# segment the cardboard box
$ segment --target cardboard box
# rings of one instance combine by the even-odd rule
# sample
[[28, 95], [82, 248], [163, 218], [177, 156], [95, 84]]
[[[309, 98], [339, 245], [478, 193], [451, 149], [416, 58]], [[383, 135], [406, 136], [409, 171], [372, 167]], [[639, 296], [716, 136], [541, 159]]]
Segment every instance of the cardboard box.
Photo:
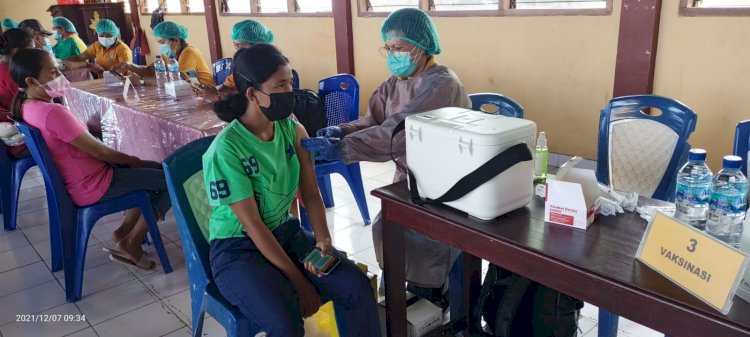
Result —
[[574, 168], [570, 168], [564, 176], [556, 176], [554, 180], [548, 179], [546, 189], [545, 216], [545, 221], [586, 230], [593, 222], [598, 214], [600, 193], [598, 187], [594, 171]]
[[[442, 309], [430, 302], [407, 292], [407, 337], [421, 337], [432, 331], [439, 328], [442, 324]], [[385, 328], [385, 301], [380, 301], [379, 307], [381, 322], [381, 326]]]
[[176, 98], [184, 97], [192, 95], [192, 89], [190, 84], [186, 81], [182, 80], [167, 82], [164, 85], [165, 92], [171, 97]]

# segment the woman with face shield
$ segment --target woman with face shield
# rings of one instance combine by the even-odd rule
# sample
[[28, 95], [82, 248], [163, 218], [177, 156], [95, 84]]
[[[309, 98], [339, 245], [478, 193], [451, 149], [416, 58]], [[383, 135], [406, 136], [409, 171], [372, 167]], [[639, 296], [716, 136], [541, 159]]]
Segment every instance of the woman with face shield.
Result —
[[[180, 73], [184, 75], [190, 70], [195, 71], [200, 84], [213, 86], [215, 85], [212, 73], [201, 53], [198, 49], [188, 44], [186, 40], [189, 35], [187, 27], [177, 23], [169, 21], [165, 21], [154, 27], [154, 35], [160, 45], [161, 56], [165, 64], [169, 64], [170, 57], [178, 61]], [[134, 64], [128, 62], [115, 65], [114, 69], [123, 74], [131, 71], [143, 77], [155, 77], [154, 65], [144, 66]]]
[[51, 48], [56, 58], [61, 59], [66, 59], [83, 53], [87, 48], [85, 43], [80, 38], [75, 27], [71, 21], [64, 17], [55, 17], [52, 21], [53, 38], [58, 42]]
[[109, 70], [115, 65], [122, 62], [132, 62], [132, 52], [128, 45], [120, 40], [120, 31], [114, 22], [108, 19], [102, 19], [97, 24], [95, 28], [98, 36], [98, 40], [92, 44], [82, 53], [65, 59], [64, 66], [69, 69], [83, 68], [87, 66], [85, 62], [92, 58], [96, 59], [94, 64], [88, 65], [90, 71], [94, 72], [100, 79], [105, 70]]
[[[236, 23], [233, 27], [231, 36], [235, 51], [260, 43], [264, 43], [271, 44], [274, 40], [274, 34], [268, 27], [257, 21], [248, 19]], [[230, 94], [236, 92], [236, 86], [234, 82], [234, 77], [230, 74], [222, 84], [214, 86], [201, 85], [193, 88], [197, 95], [205, 96], [206, 98], [215, 100], [224, 99]]]
[[[455, 73], [445, 66], [438, 64], [435, 56], [441, 52], [437, 30], [429, 16], [419, 9], [407, 8], [395, 11], [386, 18], [381, 27], [381, 37], [385, 44], [381, 49], [388, 68], [393, 75], [376, 89], [368, 104], [368, 110], [365, 116], [355, 121], [318, 130], [319, 137], [303, 140], [303, 144], [311, 151], [317, 151], [320, 158], [328, 160], [341, 159], [346, 163], [361, 161], [385, 162], [395, 158], [398, 167], [393, 182], [405, 180], [405, 136], [402, 132], [391, 141], [391, 134], [395, 127], [409, 115], [444, 107], [458, 107], [471, 108], [470, 100], [461, 82]], [[441, 289], [458, 252], [451, 248], [412, 231], [406, 230], [406, 276], [412, 292], [434, 301], [439, 300]], [[373, 223], [373, 237], [377, 260], [382, 265], [382, 223], [379, 213]]]
[[[53, 57], [49, 53], [36, 49], [24, 49], [15, 54], [11, 61], [10, 70], [13, 79], [20, 88], [13, 102], [12, 111], [16, 119], [40, 130], [41, 134], [62, 177], [65, 187], [76, 205], [85, 206], [111, 199], [136, 191], [148, 191], [151, 195], [152, 205], [158, 217], [162, 219], [171, 205], [161, 164], [142, 160], [136, 157], [121, 153], [106, 146], [92, 136], [83, 124], [75, 118], [65, 105], [53, 103], [53, 98], [62, 97], [70, 87], [70, 83], [60, 72]], [[109, 252], [112, 261], [148, 270], [155, 268], [155, 263], [146, 256], [141, 246], [147, 227], [139, 209], [126, 210], [124, 221], [112, 234], [113, 246], [104, 249]]]
[[[213, 277], [221, 293], [247, 317], [252, 317], [269, 336], [304, 336], [302, 317], [311, 317], [318, 309], [322, 298], [334, 301], [337, 321], [346, 323], [348, 336], [381, 336], [375, 297], [366, 277], [354, 264], [333, 248], [310, 154], [299, 142], [307, 135], [304, 127], [289, 118], [295, 103], [292, 87], [292, 69], [287, 59], [271, 44], [258, 44], [235, 53], [233, 71], [239, 91], [228, 99], [214, 103], [214, 110], [219, 118], [229, 123], [216, 137], [203, 157], [203, 170], [209, 202], [213, 209], [209, 221], [210, 261]], [[307, 205], [314, 236], [300, 228], [300, 223], [287, 212], [298, 189]], [[311, 251], [322, 256], [330, 254], [338, 258], [339, 265], [324, 275], [310, 263], [300, 263]]]

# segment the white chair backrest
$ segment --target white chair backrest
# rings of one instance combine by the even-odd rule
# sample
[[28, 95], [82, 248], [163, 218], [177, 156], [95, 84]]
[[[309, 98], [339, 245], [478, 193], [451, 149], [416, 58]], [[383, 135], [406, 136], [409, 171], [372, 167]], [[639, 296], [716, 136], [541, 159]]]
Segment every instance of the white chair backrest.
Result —
[[617, 190], [637, 193], [644, 196], [651, 197], [660, 183], [675, 149], [679, 136], [671, 129], [665, 125], [658, 122], [646, 119], [626, 119], [610, 123], [609, 158], [609, 167], [610, 185]]

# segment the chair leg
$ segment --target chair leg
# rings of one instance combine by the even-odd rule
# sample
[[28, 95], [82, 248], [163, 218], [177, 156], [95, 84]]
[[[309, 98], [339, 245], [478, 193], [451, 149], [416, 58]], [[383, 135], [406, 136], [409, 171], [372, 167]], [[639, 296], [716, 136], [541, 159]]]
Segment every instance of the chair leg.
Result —
[[325, 208], [330, 208], [335, 206], [333, 195], [331, 182], [330, 175], [317, 176], [319, 188], [324, 204]]
[[617, 330], [618, 326], [619, 316], [616, 315], [606, 310], [599, 308], [598, 329], [598, 337], [617, 337]]
[[158, 255], [161, 262], [164, 273], [168, 273], [172, 272], [172, 268], [167, 254], [166, 253], [158, 227], [154, 213], [150, 203], [146, 201], [146, 205], [141, 206], [142, 215], [146, 221], [148, 228], [150, 234]]
[[84, 214], [77, 219], [75, 217], [71, 223], [63, 227], [63, 241], [67, 247], [63, 251], [65, 283], [66, 293], [66, 300], [71, 303], [81, 300], [84, 268], [88, 237], [90, 233], [90, 229], [93, 224], [86, 223], [91, 221], [89, 214]]
[[369, 225], [371, 222], [369, 212], [366, 201], [366, 196], [364, 190], [361, 174], [361, 171], [359, 163], [354, 163], [352, 164], [346, 165], [348, 174], [345, 174], [344, 177], [348, 184], [353, 194], [365, 225]]
[[[51, 270], [54, 272], [62, 270], [64, 265], [63, 246], [64, 241], [59, 218], [58, 214], [49, 214], [50, 226], [50, 233], [51, 255]], [[50, 191], [50, 188], [45, 185], [45, 189], [48, 196], [54, 195], [54, 192]]]
[[[206, 296], [202, 296], [201, 304], [197, 307], [193, 302], [193, 306], [192, 311], [193, 311], [192, 324], [192, 337], [198, 337], [202, 336], [202, 330], [206, 307], [207, 300]], [[192, 289], [191, 294], [192, 296]], [[195, 292], [198, 293], [198, 291]]]
[[19, 173], [15, 168], [10, 170], [9, 169], [10, 180], [9, 178], [10, 184], [6, 186], [2, 186], [2, 204], [5, 209], [3, 215], [4, 227], [6, 231], [11, 231], [16, 229], [17, 212], [18, 202], [20, 191], [20, 187], [24, 173]]
[[1, 173], [0, 178], [1, 182], [0, 191], [0, 203], [2, 211], [3, 216], [4, 228], [7, 231], [11, 231], [16, 229], [15, 222], [11, 217], [11, 205], [12, 193], [13, 185], [10, 177], [12, 170], [7, 170], [3, 168], [0, 172]]

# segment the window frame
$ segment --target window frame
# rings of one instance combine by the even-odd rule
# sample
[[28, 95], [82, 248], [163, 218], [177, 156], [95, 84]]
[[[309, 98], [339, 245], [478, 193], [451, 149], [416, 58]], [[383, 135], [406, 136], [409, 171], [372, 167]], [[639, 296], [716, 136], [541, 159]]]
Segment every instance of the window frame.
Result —
[[[180, 0], [180, 12], [164, 12], [164, 16], [173, 15], [188, 15], [205, 16], [205, 8], [203, 12], [188, 12], [187, 9], [188, 7], [185, 0]], [[141, 15], [151, 15], [153, 11], [151, 9], [150, 13], [146, 7], [146, 0], [137, 0], [138, 8], [139, 6], [139, 11]], [[166, 0], [158, 0], [160, 5], [165, 5]], [[202, 0], [192, 0], [195, 1], [204, 1]]]
[[713, 16], [734, 16], [738, 17], [745, 16], [750, 16], [750, 7], [744, 8], [697, 8], [688, 5], [696, 0], [680, 0], [679, 9], [679, 16], [686, 17]]
[[[430, 10], [430, 0], [419, 0], [418, 7], [434, 17], [500, 17], [507, 16], [511, 17], [518, 16], [609, 16], [612, 14], [613, 0], [606, 0], [606, 7], [593, 9], [522, 9], [510, 8], [512, 0], [498, 0], [498, 10], [468, 10], [464, 11]], [[357, 0], [358, 12], [358, 17], [387, 17], [391, 12], [375, 12], [367, 10], [366, 0]]]
[[[230, 17], [234, 16], [253, 17], [333, 17], [333, 12], [317, 12], [311, 13], [297, 12], [298, 6], [295, 0], [287, 0], [287, 13], [273, 13], [253, 12], [253, 9], [257, 8], [258, 0], [244, 0], [250, 2], [251, 13], [226, 13], [221, 11], [220, 0], [212, 0], [216, 2], [219, 16], [225, 16]], [[334, 1], [341, 1], [339, 0], [331, 0]]]

